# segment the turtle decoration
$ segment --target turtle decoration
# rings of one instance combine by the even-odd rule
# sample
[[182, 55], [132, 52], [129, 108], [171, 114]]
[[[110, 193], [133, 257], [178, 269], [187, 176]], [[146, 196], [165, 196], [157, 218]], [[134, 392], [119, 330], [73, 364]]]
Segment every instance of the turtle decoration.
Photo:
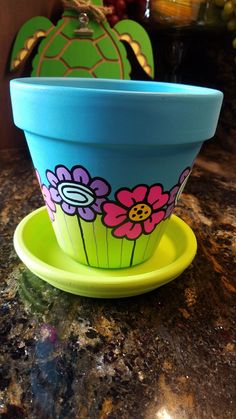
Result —
[[106, 15], [111, 12], [111, 8], [103, 6], [102, 0], [63, 0], [64, 10], [62, 17], [55, 26], [48, 18], [41, 16], [33, 17], [24, 24], [19, 31], [14, 42], [11, 59], [11, 70], [17, 69], [29, 56], [38, 42], [41, 41], [37, 53], [32, 62], [32, 76], [94, 77], [103, 78], [130, 79], [131, 68], [123, 42], [128, 43], [134, 52], [139, 64], [149, 77], [153, 78], [154, 71], [152, 47], [148, 34], [140, 24], [129, 19], [121, 20], [112, 28], [107, 21]]

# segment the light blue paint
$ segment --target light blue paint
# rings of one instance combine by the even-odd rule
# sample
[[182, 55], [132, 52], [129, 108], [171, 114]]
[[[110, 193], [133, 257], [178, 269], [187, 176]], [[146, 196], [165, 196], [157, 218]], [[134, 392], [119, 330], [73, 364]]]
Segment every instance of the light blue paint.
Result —
[[70, 169], [76, 165], [81, 165], [87, 169], [92, 177], [101, 177], [107, 180], [111, 185], [113, 192], [122, 187], [134, 187], [139, 183], [151, 185], [160, 182], [166, 191], [177, 183], [181, 173], [187, 166], [191, 166], [199, 151], [203, 142], [214, 135], [224, 94], [216, 90], [198, 87], [165, 83], [121, 80], [54, 78], [24, 78], [11, 80], [11, 97], [15, 124], [24, 130], [34, 165], [39, 172], [43, 183], [48, 184], [45, 174], [47, 168], [54, 172], [57, 165], [63, 165]]

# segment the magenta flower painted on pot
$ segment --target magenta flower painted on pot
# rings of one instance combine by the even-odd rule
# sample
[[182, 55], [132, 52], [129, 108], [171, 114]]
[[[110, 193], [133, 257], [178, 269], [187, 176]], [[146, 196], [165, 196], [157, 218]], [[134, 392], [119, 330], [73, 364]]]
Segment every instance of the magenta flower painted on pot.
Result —
[[46, 175], [50, 185], [49, 190], [54, 203], [59, 204], [64, 212], [69, 215], [77, 215], [86, 221], [94, 221], [97, 214], [101, 214], [101, 206], [110, 192], [110, 186], [104, 179], [97, 177], [92, 178], [87, 170], [81, 166], [74, 166], [70, 171], [64, 166], [60, 165], [55, 168], [55, 172], [47, 170]]
[[168, 218], [171, 214], [173, 211], [175, 206], [176, 206], [182, 192], [186, 184], [191, 172], [191, 168], [189, 167], [187, 167], [181, 174], [178, 181], [178, 184], [177, 184], [170, 190], [169, 195], [169, 200], [168, 200], [165, 218]]
[[120, 189], [115, 195], [116, 201], [114, 202], [105, 202], [103, 205], [103, 210], [105, 214], [103, 218], [103, 223], [108, 227], [113, 228], [112, 234], [117, 238], [121, 238], [125, 237], [130, 240], [134, 240], [141, 236], [141, 234], [148, 234], [152, 233], [157, 225], [164, 219], [165, 215], [164, 207], [167, 203], [169, 198], [169, 194], [163, 191], [162, 185], [156, 184], [149, 187], [146, 185], [139, 185], [131, 190], [127, 188]]
[[50, 192], [46, 185], [42, 184], [41, 181], [40, 176], [37, 170], [37, 168], [35, 171], [42, 193], [46, 206], [51, 221], [54, 221], [54, 212], [56, 212], [56, 207], [53, 201], [52, 200]]

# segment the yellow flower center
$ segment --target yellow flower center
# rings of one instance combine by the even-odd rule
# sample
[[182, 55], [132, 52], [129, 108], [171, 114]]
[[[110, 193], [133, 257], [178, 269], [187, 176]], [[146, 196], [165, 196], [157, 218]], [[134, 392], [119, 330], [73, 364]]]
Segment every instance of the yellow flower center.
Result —
[[151, 207], [149, 205], [142, 203], [137, 203], [139, 204], [135, 204], [130, 210], [128, 215], [130, 220], [134, 222], [140, 222], [146, 220], [151, 215], [152, 211]]

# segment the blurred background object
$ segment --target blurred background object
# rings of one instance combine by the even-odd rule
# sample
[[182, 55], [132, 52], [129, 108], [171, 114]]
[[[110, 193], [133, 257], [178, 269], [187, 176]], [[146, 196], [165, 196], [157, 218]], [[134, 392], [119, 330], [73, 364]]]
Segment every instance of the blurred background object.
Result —
[[[159, 81], [167, 81], [206, 86], [220, 89], [224, 92], [225, 97], [217, 135], [218, 143], [225, 148], [235, 148], [236, 124], [235, 120], [236, 102], [236, 65], [234, 61], [235, 51], [236, 14], [236, 0], [136, 0], [104, 0], [104, 6], [113, 6], [113, 11], [108, 20], [112, 27], [119, 21], [126, 18], [132, 19], [140, 23], [148, 32], [151, 39], [154, 52], [155, 68], [155, 79]], [[49, 18], [53, 24], [57, 23], [61, 16], [63, 9], [62, 0], [20, 0], [16, 2], [12, 0], [0, 0], [0, 90], [1, 94], [0, 107], [0, 149], [25, 147], [25, 143], [22, 139], [22, 133], [13, 125], [9, 95], [9, 79], [17, 77], [30, 75], [32, 68], [32, 55], [25, 66], [17, 71], [10, 73], [10, 58], [15, 38], [23, 24], [32, 17], [41, 15]], [[148, 79], [144, 71], [134, 65], [135, 58], [132, 51], [128, 49], [128, 54], [133, 70], [130, 78], [137, 79]], [[38, 46], [37, 44], [32, 54], [36, 54]]]
[[10, 73], [10, 59], [13, 42], [19, 29], [25, 21], [34, 16], [39, 15], [49, 17], [54, 21], [56, 21], [60, 15], [62, 8], [60, 1], [56, 0], [40, 0], [36, 1], [32, 0], [0, 0], [0, 149], [21, 148], [25, 147], [25, 143], [22, 132], [13, 125], [9, 91], [9, 80], [27, 74], [28, 68], [26, 67], [23, 75], [21, 71]]
[[147, 30], [151, 37], [155, 54], [156, 79], [165, 81], [174, 82], [201, 83], [205, 84], [212, 83], [212, 70], [208, 81], [206, 78], [209, 63], [212, 59], [212, 49], [216, 56], [227, 43], [233, 51], [233, 47], [236, 46], [236, 12], [236, 0], [141, 0], [137, 1], [131, 0], [105, 0], [104, 3], [113, 7], [114, 11], [108, 18], [112, 26], [118, 19], [131, 18], [140, 22]]
[[235, 118], [236, 112], [236, 62], [235, 58], [236, 52], [236, 0], [125, 0], [104, 0], [108, 4], [114, 6], [113, 20], [127, 17], [138, 21], [145, 27], [151, 39], [153, 48], [155, 65], [155, 79], [159, 81], [179, 82], [189, 84], [210, 87], [222, 90], [224, 94], [224, 101], [220, 119], [214, 142], [224, 149], [236, 151], [236, 122]]
[[56, 25], [49, 19], [44, 16], [35, 16], [25, 22], [18, 32], [13, 45], [10, 66], [10, 70], [13, 71], [23, 66], [25, 62], [29, 59], [37, 44], [37, 54], [33, 58], [31, 76], [42, 77], [68, 77], [130, 79], [131, 68], [125, 45], [129, 45], [136, 59], [136, 65], [139, 65], [150, 79], [154, 76], [152, 47], [149, 37], [142, 25], [130, 19], [119, 20], [112, 28], [106, 18], [112, 11], [113, 7], [103, 7], [103, 0], [95, 0], [93, 5], [86, 0], [63, 0], [63, 12]]

